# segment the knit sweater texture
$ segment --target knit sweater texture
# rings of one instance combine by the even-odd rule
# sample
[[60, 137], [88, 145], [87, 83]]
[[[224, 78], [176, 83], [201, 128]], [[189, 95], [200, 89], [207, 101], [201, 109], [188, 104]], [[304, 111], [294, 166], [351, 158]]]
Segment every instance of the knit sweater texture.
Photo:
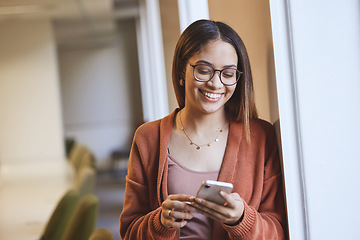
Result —
[[[285, 239], [284, 229], [286, 225], [286, 220], [281, 169], [275, 132], [273, 126], [265, 121], [258, 119], [250, 121], [250, 143], [246, 139], [243, 123], [230, 121], [227, 145], [219, 174], [218, 180], [233, 183], [233, 192], [237, 192], [244, 201], [244, 214], [242, 219], [236, 226], [231, 226], [215, 221], [213, 227], [213, 240], [238, 239], [255, 239], [278, 240]], [[129, 239], [133, 240], [150, 239], [162, 240], [179, 239], [181, 229], [167, 228], [162, 225], [160, 220], [161, 208], [161, 203], [167, 198], [168, 148], [171, 133], [177, 109], [167, 117], [153, 122], [146, 123], [139, 127], [135, 133], [129, 161], [123, 210], [120, 216], [120, 234], [123, 240]]]

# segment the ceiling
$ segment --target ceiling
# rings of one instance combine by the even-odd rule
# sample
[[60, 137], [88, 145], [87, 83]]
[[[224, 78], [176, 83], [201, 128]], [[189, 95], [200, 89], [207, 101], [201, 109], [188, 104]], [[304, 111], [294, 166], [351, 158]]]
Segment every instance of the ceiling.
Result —
[[0, 0], [0, 23], [5, 23], [8, 21], [25, 21], [43, 19], [48, 19], [52, 21], [54, 25], [54, 30], [57, 41], [59, 45], [65, 45], [76, 42], [80, 42], [84, 40], [91, 41], [102, 39], [112, 35], [116, 32], [116, 22], [137, 17], [139, 13], [139, 5], [138, 0]]
[[94, 19], [103, 18], [114, 18], [121, 13], [125, 14], [129, 11], [133, 11], [133, 9], [138, 7], [138, 0], [0, 0], [0, 21], [12, 19], [13, 20], [25, 19], [48, 18], [59, 20], [67, 20], [65, 21], [78, 20], [84, 18], [90, 18]]

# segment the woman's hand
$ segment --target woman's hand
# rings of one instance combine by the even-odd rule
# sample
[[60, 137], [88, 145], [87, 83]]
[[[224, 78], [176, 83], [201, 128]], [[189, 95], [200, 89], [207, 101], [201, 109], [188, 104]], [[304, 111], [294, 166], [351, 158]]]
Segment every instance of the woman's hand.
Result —
[[195, 198], [192, 196], [181, 194], [175, 194], [173, 195], [169, 195], [168, 197], [162, 204], [161, 221], [162, 225], [168, 228], [172, 227], [175, 228], [180, 228], [186, 225], [187, 221], [193, 218], [193, 215], [189, 212], [196, 210], [189, 204], [193, 203]]
[[203, 214], [217, 221], [224, 223], [228, 225], [236, 225], [242, 219], [244, 212], [244, 204], [241, 198], [238, 193], [233, 193], [229, 194], [222, 191], [221, 190], [220, 195], [225, 199], [226, 203], [225, 205], [221, 205], [208, 201], [204, 199], [198, 198], [195, 199], [192, 204], [198, 212]]

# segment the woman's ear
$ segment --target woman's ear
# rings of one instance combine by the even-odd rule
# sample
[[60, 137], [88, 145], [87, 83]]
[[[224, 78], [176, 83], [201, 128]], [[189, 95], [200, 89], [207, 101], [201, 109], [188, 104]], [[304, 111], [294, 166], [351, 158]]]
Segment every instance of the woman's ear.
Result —
[[179, 74], [179, 79], [181, 83], [181, 80], [185, 80], [185, 71], [184, 71], [180, 73]]

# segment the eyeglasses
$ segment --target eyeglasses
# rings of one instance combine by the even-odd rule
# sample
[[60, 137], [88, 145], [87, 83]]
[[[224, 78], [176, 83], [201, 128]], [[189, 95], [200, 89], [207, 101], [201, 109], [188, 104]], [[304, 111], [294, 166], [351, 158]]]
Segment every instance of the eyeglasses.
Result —
[[195, 65], [189, 64], [193, 69], [193, 74], [196, 80], [200, 82], [207, 82], [211, 80], [214, 76], [216, 71], [219, 71], [220, 81], [225, 85], [230, 86], [236, 84], [240, 77], [242, 73], [242, 72], [235, 68], [225, 68], [221, 70], [215, 69], [212, 67], [208, 65], [204, 64], [199, 64]]

